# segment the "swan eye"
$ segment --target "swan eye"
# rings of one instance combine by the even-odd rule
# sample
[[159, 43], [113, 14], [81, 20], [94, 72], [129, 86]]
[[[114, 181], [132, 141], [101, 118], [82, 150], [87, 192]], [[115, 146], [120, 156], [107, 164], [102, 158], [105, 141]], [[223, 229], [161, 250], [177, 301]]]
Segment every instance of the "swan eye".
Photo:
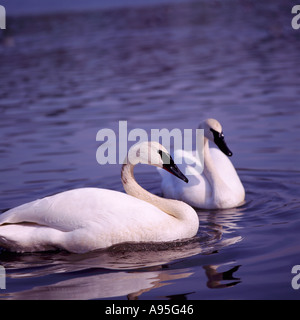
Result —
[[221, 133], [211, 128], [210, 129], [210, 130], [213, 134], [214, 135], [214, 139], [218, 138], [223, 139], [224, 139], [224, 135], [222, 131]]

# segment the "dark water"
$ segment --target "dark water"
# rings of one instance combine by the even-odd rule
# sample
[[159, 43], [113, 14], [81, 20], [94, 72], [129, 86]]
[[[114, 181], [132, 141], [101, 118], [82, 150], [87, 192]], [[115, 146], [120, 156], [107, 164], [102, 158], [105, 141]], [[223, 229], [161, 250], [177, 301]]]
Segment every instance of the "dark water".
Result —
[[[118, 132], [118, 121], [128, 120], [128, 130], [142, 128], [149, 132], [153, 128], [196, 128], [203, 119], [213, 116], [222, 123], [227, 142], [234, 154], [232, 160], [246, 189], [246, 204], [237, 209], [214, 211], [199, 210], [200, 227], [196, 238], [186, 242], [169, 245], [139, 245], [117, 246], [108, 250], [80, 255], [63, 252], [24, 254], [0, 253], [0, 263], [6, 270], [6, 290], [0, 289], [0, 299], [186, 299], [299, 299], [300, 291], [292, 288], [292, 267], [300, 263], [299, 147], [300, 143], [300, 72], [299, 68], [300, 32], [291, 28], [291, 1], [267, 1], [261, 3], [250, 1], [200, 2], [76, 13], [13, 18], [8, 21], [9, 29], [2, 37], [0, 69], [0, 156], [0, 210], [4, 210], [38, 198], [72, 188], [96, 186], [123, 191], [120, 179], [120, 165], [99, 165], [96, 160], [97, 141], [96, 134], [100, 128], [110, 128]], [[153, 169], [141, 165], [136, 171], [136, 179], [151, 192], [160, 194], [160, 177]]]

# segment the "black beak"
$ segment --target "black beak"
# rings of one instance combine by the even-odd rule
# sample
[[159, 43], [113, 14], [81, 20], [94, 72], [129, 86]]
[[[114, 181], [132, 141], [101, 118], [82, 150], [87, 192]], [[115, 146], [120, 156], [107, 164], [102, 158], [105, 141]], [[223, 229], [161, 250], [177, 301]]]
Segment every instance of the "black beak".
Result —
[[177, 177], [187, 183], [188, 183], [189, 180], [186, 177], [179, 169], [175, 163], [172, 164], [174, 165], [169, 164], [165, 164], [163, 165], [163, 169], [164, 169]]
[[161, 155], [163, 162], [163, 169], [164, 169], [175, 176], [187, 183], [188, 183], [189, 180], [186, 177], [180, 170], [176, 164], [175, 165], [174, 161], [170, 155], [161, 150], [159, 150], [159, 154]]
[[233, 155], [229, 148], [228, 147], [226, 143], [224, 138], [224, 134], [222, 132], [220, 133], [212, 129], [210, 129], [213, 133], [214, 137], [214, 141], [215, 143], [224, 154], [228, 156], [232, 156]]

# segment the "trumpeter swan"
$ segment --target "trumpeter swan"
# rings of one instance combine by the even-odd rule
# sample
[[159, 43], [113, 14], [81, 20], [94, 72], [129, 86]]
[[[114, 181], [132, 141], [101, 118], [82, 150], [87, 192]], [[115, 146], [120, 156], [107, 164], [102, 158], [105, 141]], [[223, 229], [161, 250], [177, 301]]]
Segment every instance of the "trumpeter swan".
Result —
[[165, 199], [152, 194], [141, 187], [134, 178], [133, 169], [137, 163], [152, 164], [168, 171], [187, 182], [187, 178], [182, 174], [164, 147], [155, 142], [144, 142], [134, 145], [128, 152], [127, 160], [122, 167], [121, 176], [124, 188], [127, 194], [113, 190], [93, 188], [84, 188], [71, 190], [21, 205], [0, 215], [0, 246], [14, 252], [28, 252], [61, 249], [76, 253], [81, 253], [101, 248], [105, 248], [115, 244], [132, 241], [137, 242], [164, 242], [193, 237], [197, 232], [199, 225], [198, 217], [194, 209], [180, 201]]
[[[232, 153], [226, 145], [221, 125], [216, 119], [208, 119], [199, 125], [199, 129], [204, 129], [204, 168], [195, 152], [191, 153], [183, 150], [175, 150], [175, 160], [182, 156], [183, 163], [177, 167], [185, 174], [189, 169], [189, 182], [186, 186], [180, 181], [176, 185], [176, 181], [172, 177], [166, 175], [160, 170], [162, 178], [162, 189], [164, 196], [168, 198], [181, 200], [196, 208], [211, 209], [222, 209], [236, 207], [244, 203], [245, 195], [245, 190], [233, 165], [227, 156], [232, 156]], [[195, 167], [185, 164], [190, 163], [184, 159], [193, 160], [202, 171], [196, 170]], [[209, 148], [209, 141], [213, 142], [220, 148]], [[199, 147], [198, 151], [203, 150]]]

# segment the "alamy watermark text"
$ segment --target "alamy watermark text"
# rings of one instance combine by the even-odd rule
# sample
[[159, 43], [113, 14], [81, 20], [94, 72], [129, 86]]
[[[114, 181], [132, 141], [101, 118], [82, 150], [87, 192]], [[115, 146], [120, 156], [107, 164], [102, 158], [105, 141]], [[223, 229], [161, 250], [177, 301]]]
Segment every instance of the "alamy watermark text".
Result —
[[0, 5], [0, 29], [6, 29], [6, 11], [4, 6]]
[[297, 14], [292, 18], [291, 23], [293, 29], [296, 30], [300, 29], [300, 5], [297, 5], [293, 6], [292, 10], [292, 14]]
[[0, 289], [6, 289], [6, 272], [4, 267], [0, 265]]
[[[119, 125], [117, 134], [114, 130], [107, 128], [100, 129], [97, 133], [96, 138], [101, 144], [98, 148], [96, 154], [97, 162], [102, 165], [109, 164], [124, 164], [127, 160], [126, 158], [128, 150], [128, 142], [133, 142], [140, 143], [146, 141], [155, 141], [160, 143], [170, 152], [171, 141], [173, 140], [174, 150], [182, 150], [182, 152], [174, 153], [174, 161], [176, 164], [180, 164], [184, 163], [191, 166], [201, 174], [204, 166], [204, 129], [195, 129], [197, 130], [187, 129], [181, 130], [177, 128], [172, 129], [171, 131], [165, 128], [161, 129], [151, 129], [150, 138], [146, 130], [139, 128], [133, 129], [128, 132], [127, 125], [127, 121], [119, 121]], [[188, 153], [191, 153], [193, 149], [193, 142], [194, 142], [197, 152], [191, 157], [184, 156]], [[186, 169], [184, 175], [191, 175], [188, 165]]]

